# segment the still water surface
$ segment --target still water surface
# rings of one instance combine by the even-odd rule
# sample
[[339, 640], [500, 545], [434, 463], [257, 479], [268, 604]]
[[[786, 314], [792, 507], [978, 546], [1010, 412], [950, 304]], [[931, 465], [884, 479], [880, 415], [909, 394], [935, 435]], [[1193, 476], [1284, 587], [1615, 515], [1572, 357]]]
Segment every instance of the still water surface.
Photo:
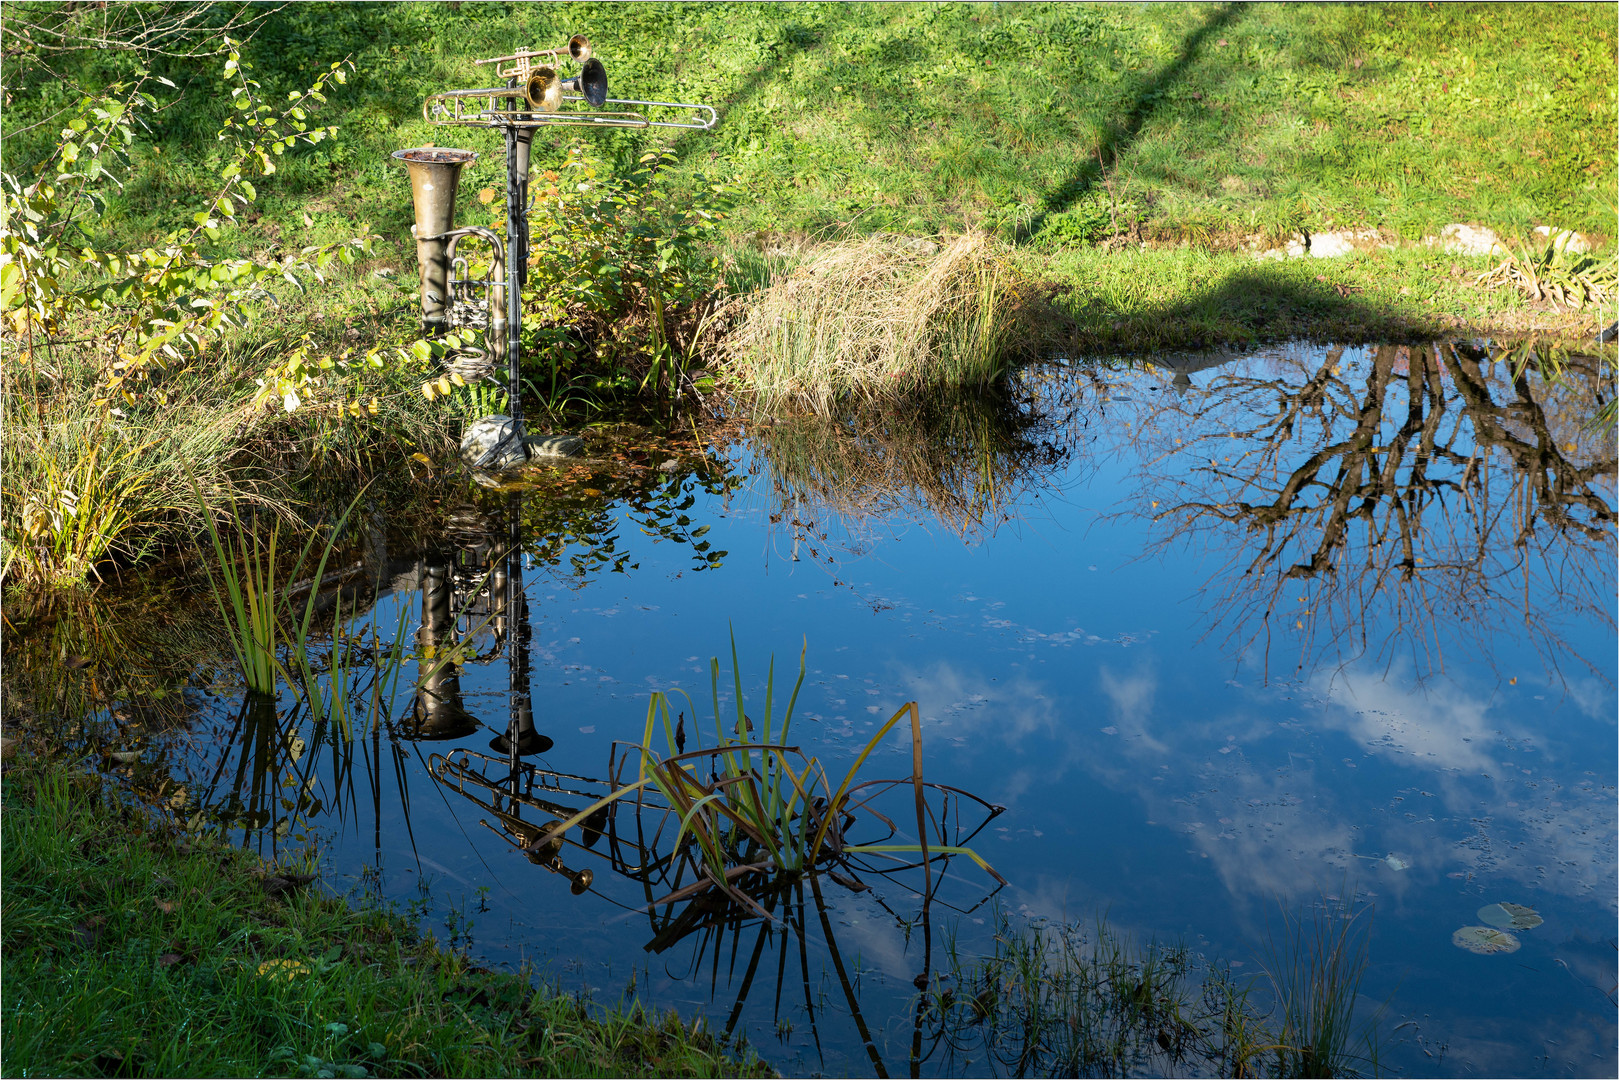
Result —
[[[1013, 406], [818, 422], [738, 423], [702, 447], [654, 437], [592, 437], [587, 461], [551, 469], [521, 491], [468, 491], [431, 539], [388, 539], [384, 514], [349, 580], [354, 633], [407, 631], [416, 646], [465, 644], [467, 660], [411, 699], [415, 664], [406, 665], [393, 731], [359, 740], [352, 772], [334, 775], [311, 730], [279, 771], [309, 777], [299, 816], [254, 789], [254, 765], [279, 754], [271, 724], [230, 698], [202, 699], [178, 768], [243, 841], [267, 850], [318, 842], [332, 886], [426, 906], [437, 932], [490, 965], [533, 961], [608, 1004], [626, 993], [742, 1030], [785, 1074], [909, 1072], [917, 978], [952, 934], [963, 955], [985, 948], [998, 909], [1042, 921], [1110, 924], [1140, 939], [1174, 940], [1254, 974], [1282, 917], [1337, 903], [1372, 906], [1374, 931], [1362, 1006], [1385, 1002], [1383, 1069], [1423, 1075], [1612, 1075], [1615, 1070], [1616, 783], [1614, 437], [1587, 429], [1601, 386], [1587, 370], [1556, 390], [1471, 346], [1429, 348], [1288, 349], [1127, 367], [1048, 365], [1026, 374]], [[565, 847], [559, 868], [533, 865], [516, 849], [548, 807], [575, 811], [605, 790], [614, 740], [640, 741], [651, 691], [685, 689], [711, 726], [709, 657], [722, 657], [721, 705], [728, 708], [732, 636], [752, 716], [774, 655], [778, 714], [806, 648], [792, 741], [826, 760], [835, 780], [903, 702], [919, 702], [927, 777], [1004, 807], [970, 843], [1010, 884], [954, 859], [932, 913], [931, 958], [916, 927], [922, 879], [898, 874], [859, 895], [826, 881], [828, 919], [761, 936], [759, 923], [683, 936], [639, 910], [658, 895], [625, 871], [638, 860], [609, 844]], [[1544, 918], [1512, 954], [1474, 955], [1451, 943], [1484, 904], [1528, 904]], [[520, 805], [501, 804], [512, 762], [490, 742], [507, 728], [515, 700], [524, 730]], [[902, 723], [861, 771], [864, 778], [909, 776], [910, 732]], [[991, 1067], [923, 1041], [923, 1074], [980, 1073]], [[523, 597], [507, 631], [508, 576]]]

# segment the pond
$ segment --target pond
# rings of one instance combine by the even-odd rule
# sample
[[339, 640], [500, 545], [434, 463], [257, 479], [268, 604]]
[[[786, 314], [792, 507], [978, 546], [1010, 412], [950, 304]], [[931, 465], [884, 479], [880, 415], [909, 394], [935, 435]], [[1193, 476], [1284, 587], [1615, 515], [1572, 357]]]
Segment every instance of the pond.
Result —
[[[1380, 1069], [1425, 1075], [1583, 1075], [1615, 1072], [1616, 774], [1615, 437], [1590, 423], [1611, 389], [1578, 357], [1556, 385], [1484, 344], [1315, 348], [1029, 368], [1005, 400], [812, 419], [590, 428], [585, 452], [498, 490], [466, 482], [409, 527], [380, 504], [356, 512], [361, 541], [329, 570], [316, 622], [343, 626], [359, 724], [346, 740], [295, 703], [243, 700], [229, 663], [189, 661], [160, 721], [127, 704], [102, 712], [131, 768], [161, 771], [188, 812], [269, 855], [317, 849], [330, 887], [419, 909], [442, 941], [491, 966], [527, 963], [608, 1005], [630, 996], [743, 1033], [784, 1073], [973, 1075], [1016, 1070], [918, 1012], [918, 986], [940, 986], [955, 958], [985, 953], [1002, 925], [1108, 926], [1138, 941], [1175, 941], [1239, 979], [1258, 974], [1291, 921], [1369, 908], [1371, 950], [1358, 1001], [1364, 1018], [1383, 1005]], [[823, 761], [834, 786], [904, 703], [916, 701], [929, 808], [994, 874], [957, 855], [929, 866], [817, 877], [765, 917], [712, 903], [653, 904], [687, 883], [671, 871], [674, 825], [658, 836], [624, 804], [541, 851], [542, 827], [588, 807], [637, 766], [624, 747], [644, 739], [651, 693], [666, 691], [694, 748], [713, 744], [714, 696], [734, 724], [733, 641], [749, 720], [760, 722], [772, 657], [775, 731], [804, 655], [790, 742]], [[862, 781], [912, 776], [912, 727], [904, 718], [860, 767]], [[396, 639], [404, 652], [387, 724], [364, 723], [380, 662]], [[877, 801], [899, 844], [917, 841], [912, 787]]]

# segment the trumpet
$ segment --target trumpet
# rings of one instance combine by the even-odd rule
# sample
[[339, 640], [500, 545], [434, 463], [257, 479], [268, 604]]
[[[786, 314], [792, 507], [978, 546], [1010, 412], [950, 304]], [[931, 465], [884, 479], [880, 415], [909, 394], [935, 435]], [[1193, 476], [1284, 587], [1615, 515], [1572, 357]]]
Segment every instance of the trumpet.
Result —
[[592, 58], [593, 51], [590, 41], [583, 35], [575, 34], [566, 45], [544, 50], [521, 50], [513, 54], [473, 61], [478, 65], [511, 63], [511, 67], [495, 69], [499, 77], [526, 80], [533, 61], [540, 57], [548, 57], [554, 62], [563, 62], [566, 53], [566, 59], [583, 65]]

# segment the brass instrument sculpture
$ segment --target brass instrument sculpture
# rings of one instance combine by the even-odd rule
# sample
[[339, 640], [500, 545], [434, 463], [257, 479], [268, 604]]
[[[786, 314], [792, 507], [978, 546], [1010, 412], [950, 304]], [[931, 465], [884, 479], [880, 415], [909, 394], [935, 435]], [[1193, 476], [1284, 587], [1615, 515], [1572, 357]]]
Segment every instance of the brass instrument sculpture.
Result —
[[[456, 327], [488, 326], [488, 347], [480, 357], [467, 355], [453, 362], [464, 377], [488, 378], [501, 358], [505, 360], [510, 417], [491, 417], [520, 440], [522, 435], [520, 352], [520, 291], [526, 277], [528, 253], [528, 177], [534, 131], [542, 127], [565, 126], [632, 128], [658, 127], [709, 130], [719, 117], [711, 105], [609, 98], [606, 68], [585, 36], [575, 34], [566, 45], [477, 60], [478, 65], [494, 65], [496, 74], [511, 81], [511, 85], [448, 91], [425, 97], [422, 118], [431, 125], [497, 128], [504, 132], [507, 164], [505, 248], [489, 230], [454, 230], [453, 207], [461, 168], [478, 157], [473, 151], [424, 147], [394, 153], [409, 166], [416, 214], [423, 334], [443, 334]], [[496, 270], [482, 283], [451, 276], [452, 246], [459, 235], [476, 235], [496, 245]], [[605, 105], [684, 112], [670, 119], [650, 119], [637, 111], [601, 111]], [[470, 297], [483, 290], [489, 314], [479, 317]], [[561, 68], [575, 64], [577, 73], [564, 77]], [[504, 289], [495, 285], [502, 269], [506, 278]], [[589, 110], [569, 109], [571, 103], [585, 103]]]

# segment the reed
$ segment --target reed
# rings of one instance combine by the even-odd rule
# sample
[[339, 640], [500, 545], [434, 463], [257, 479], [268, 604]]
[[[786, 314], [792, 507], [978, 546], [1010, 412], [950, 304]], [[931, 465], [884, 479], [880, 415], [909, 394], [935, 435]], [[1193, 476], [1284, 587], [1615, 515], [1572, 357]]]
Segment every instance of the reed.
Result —
[[946, 945], [948, 971], [924, 1002], [934, 1020], [934, 1035], [950, 1059], [961, 1059], [997, 1075], [1193, 1075], [1311, 1077], [1375, 1074], [1378, 1068], [1376, 1045], [1381, 1009], [1357, 1029], [1351, 1022], [1358, 988], [1368, 960], [1366, 924], [1341, 912], [1318, 912], [1314, 920], [1284, 916], [1283, 941], [1272, 940], [1265, 978], [1275, 1002], [1256, 992], [1260, 980], [1237, 980], [1227, 966], [1198, 958], [1182, 944], [1133, 943], [1099, 916], [1092, 928], [1021, 922], [998, 908], [991, 952], [980, 957], [963, 957], [953, 937]]
[[1278, 1075], [1301, 1077], [1360, 1075], [1363, 1067], [1376, 1074], [1378, 1057], [1378, 1026], [1383, 1007], [1357, 1025], [1356, 1010], [1361, 982], [1369, 960], [1371, 916], [1367, 907], [1353, 913], [1341, 905], [1327, 904], [1316, 907], [1309, 918], [1282, 913], [1281, 941], [1271, 937], [1263, 970], [1276, 999], [1278, 1028], [1273, 1051]]
[[[930, 875], [933, 861], [963, 854], [1003, 885], [1005, 881], [979, 854], [959, 843], [929, 842], [929, 831], [944, 832], [925, 805], [925, 792], [936, 787], [922, 780], [920, 714], [914, 701], [901, 706], [865, 745], [840, 783], [834, 786], [823, 763], [788, 743], [794, 706], [803, 681], [805, 652], [801, 651], [798, 677], [777, 725], [773, 658], [769, 666], [761, 718], [757, 723], [746, 712], [734, 638], [732, 652], [735, 718], [728, 717], [719, 704], [719, 659], [710, 660], [715, 743], [702, 748], [692, 698], [679, 691], [692, 711], [696, 749], [684, 750], [684, 714], [672, 721], [670, 696], [660, 692], [651, 695], [642, 742], [631, 745], [613, 772], [612, 793], [566, 819], [545, 828], [527, 850], [556, 852], [565, 833], [633, 795], [637, 820], [647, 815], [677, 823], [666, 863], [680, 860], [688, 842], [695, 850], [694, 879], [653, 904], [670, 905], [713, 889], [753, 914], [775, 920], [756, 895], [833, 868], [864, 868], [861, 859], [897, 860], [900, 855], [921, 855], [918, 865]], [[902, 780], [857, 780], [866, 761], [902, 719], [909, 718], [912, 734], [912, 774]], [[915, 790], [918, 843], [892, 843], [896, 826], [871, 805], [878, 796], [898, 786]], [[870, 842], [853, 842], [849, 832], [864, 814], [881, 822], [888, 834]], [[630, 763], [637, 769], [632, 783], [623, 774]], [[662, 750], [653, 744], [661, 731]], [[949, 798], [963, 794], [946, 788]]]
[[1007, 252], [983, 233], [968, 233], [942, 243], [884, 235], [827, 245], [812, 253], [781, 280], [739, 301], [741, 317], [726, 347], [726, 364], [733, 386], [756, 396], [766, 409], [796, 403], [824, 413], [845, 398], [892, 399], [946, 388], [981, 389], [995, 384], [1018, 353], [1030, 353], [1034, 329], [1027, 318], [1031, 288], [1015, 270]]
[[[197, 499], [205, 508], [203, 518], [218, 565], [203, 564], [233, 651], [250, 692], [274, 696], [279, 678], [295, 684], [281, 658], [281, 645], [287, 644], [307, 693], [314, 682], [308, 651], [310, 629], [326, 564], [347, 519], [365, 492], [363, 487], [332, 528], [333, 541], [323, 544], [301, 619], [293, 623], [290, 590], [278, 583], [279, 521], [272, 525], [267, 542], [258, 528], [244, 518], [234, 495], [229, 500], [230, 535], [222, 535], [216, 524], [214, 512], [193, 477], [192, 486]], [[291, 579], [297, 581], [321, 533], [312, 530], [293, 567]]]

